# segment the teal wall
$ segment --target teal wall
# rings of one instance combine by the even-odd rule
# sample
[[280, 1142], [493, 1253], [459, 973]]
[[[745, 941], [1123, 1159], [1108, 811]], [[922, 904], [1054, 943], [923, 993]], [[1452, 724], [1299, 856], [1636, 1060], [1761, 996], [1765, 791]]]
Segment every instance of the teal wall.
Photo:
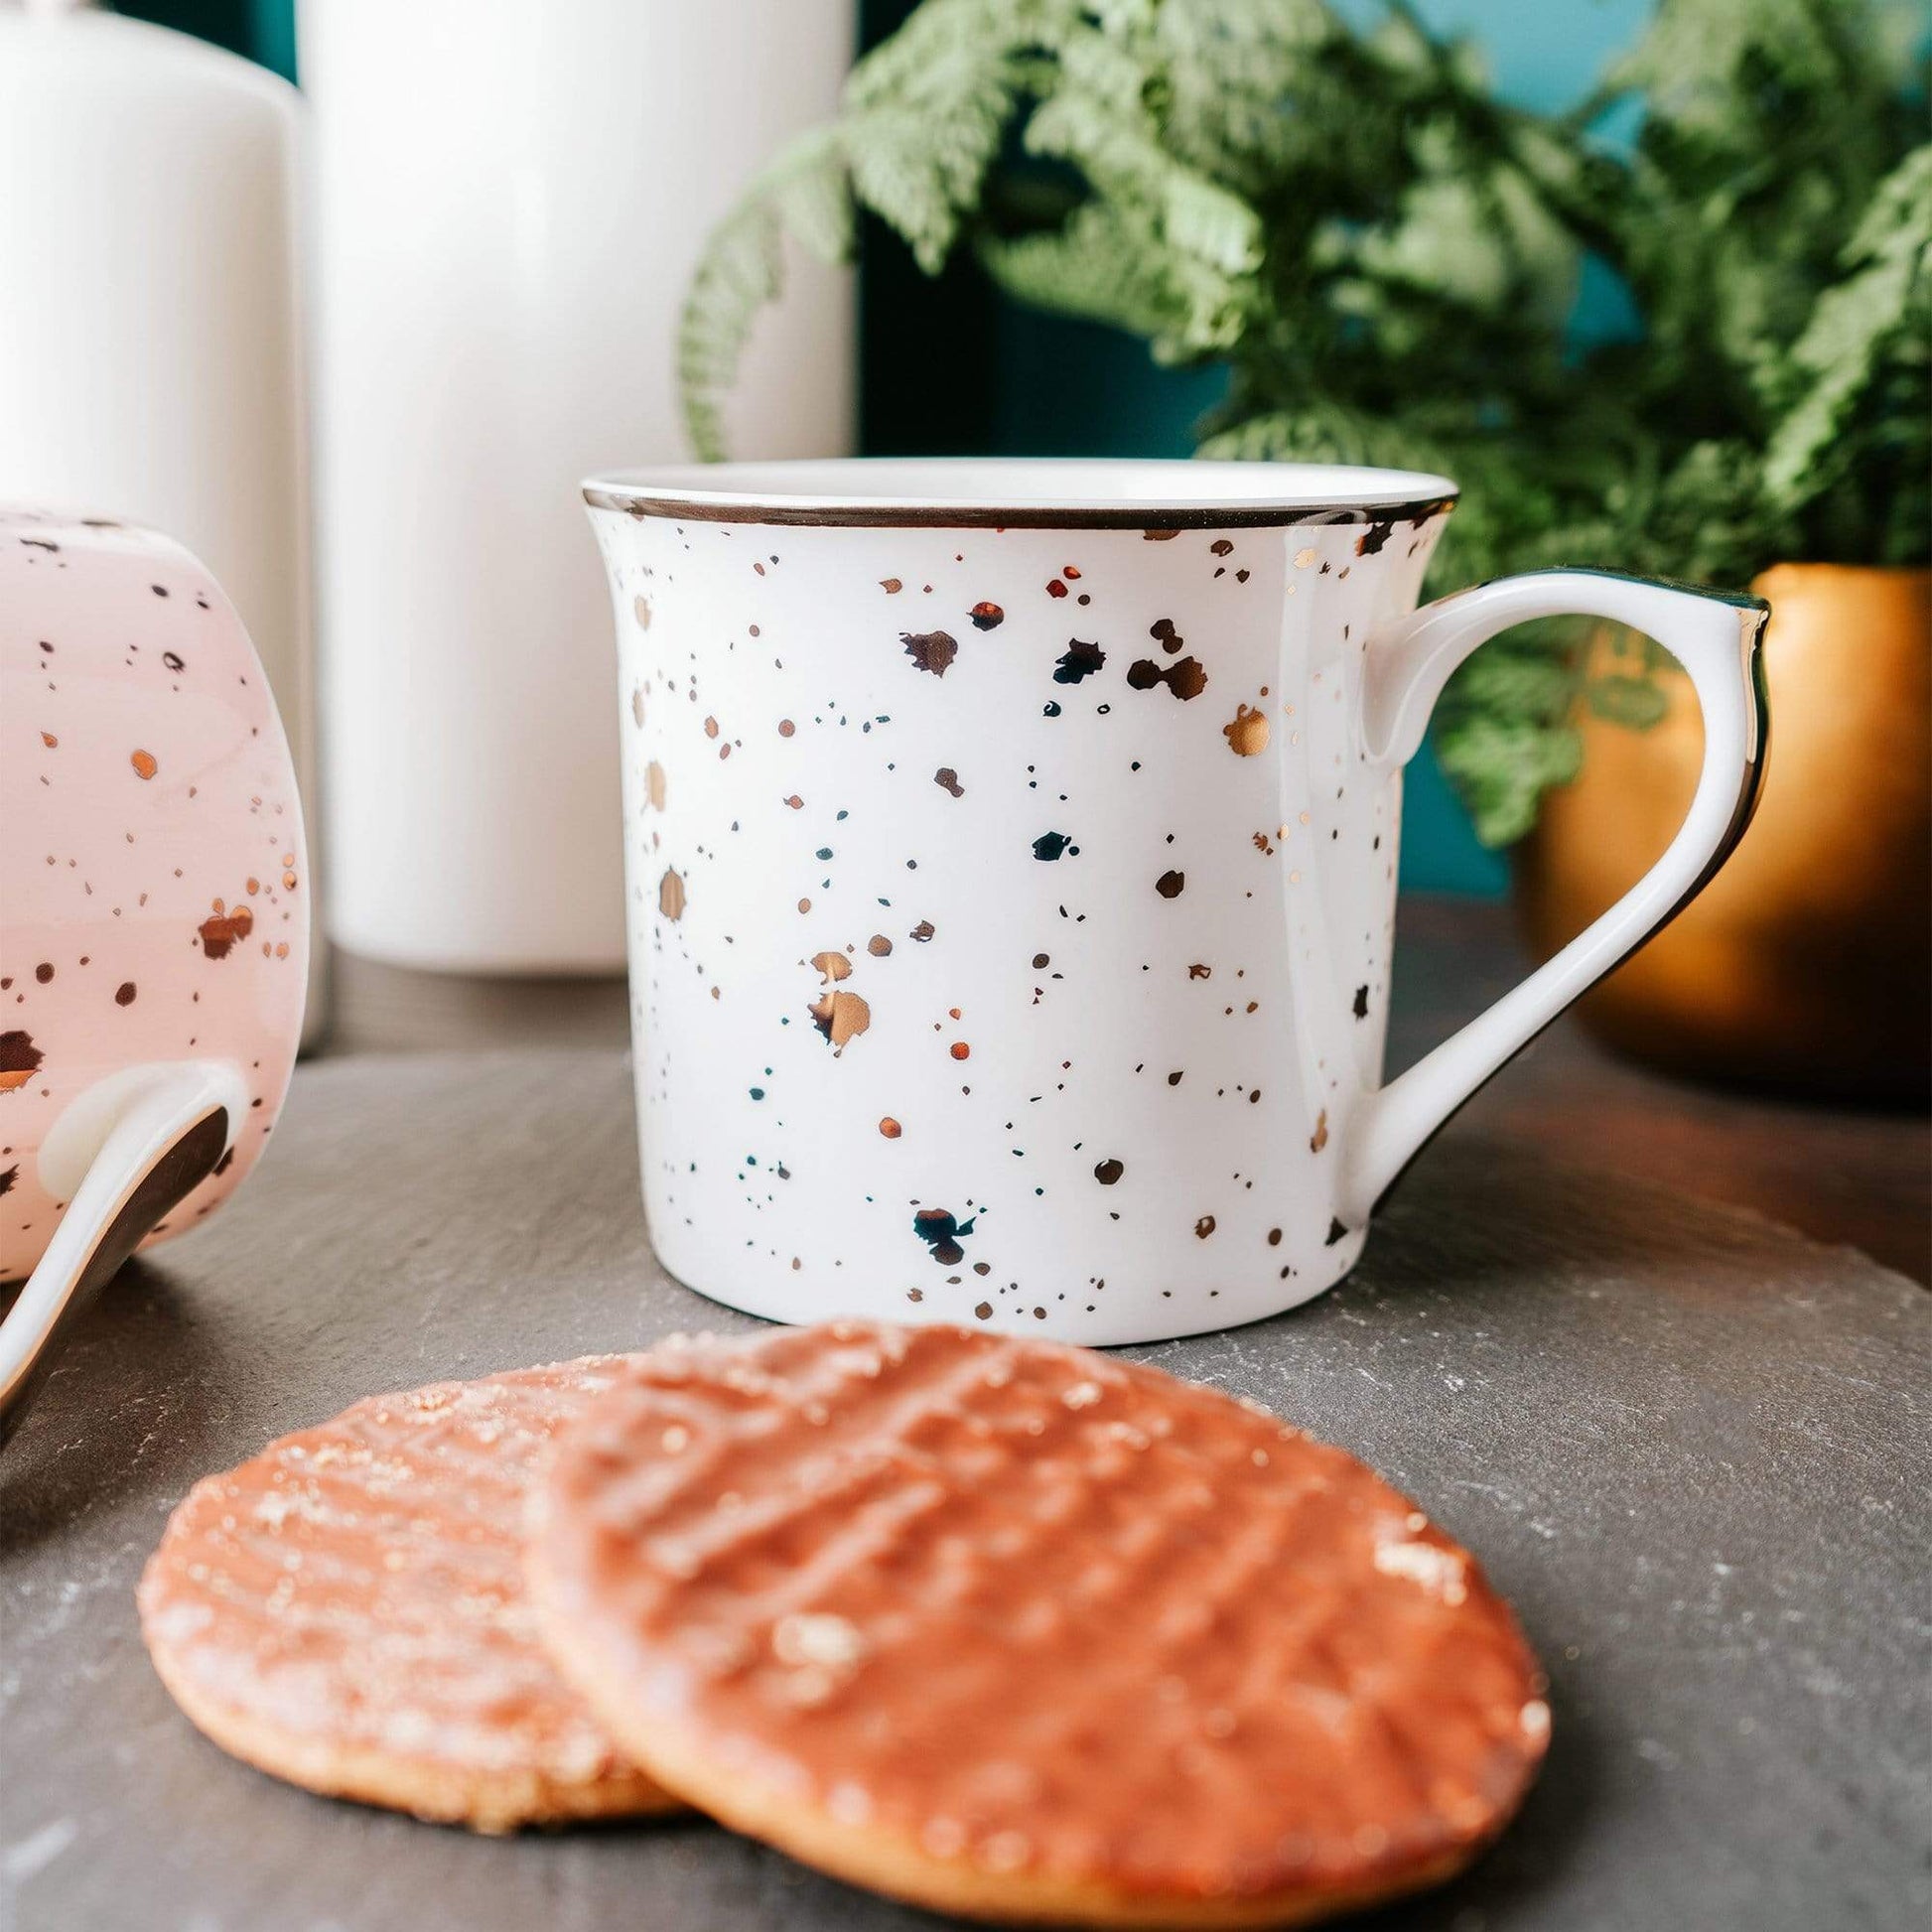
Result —
[[295, 0], [110, 0], [115, 12], [180, 29], [246, 55], [293, 81], [295, 77]]
[[[994, 295], [965, 266], [950, 269], [934, 282], [920, 276], [892, 237], [873, 230], [864, 250], [862, 308], [862, 444], [874, 453], [1125, 454], [1183, 455], [1191, 448], [1191, 426], [1220, 393], [1217, 372], [1157, 370], [1137, 343], [1108, 330], [1026, 312]], [[1421, 15], [1438, 30], [1471, 34], [1483, 43], [1500, 89], [1526, 106], [1562, 106], [1585, 92], [1607, 59], [1630, 43], [1650, 10], [1651, 0], [1416, 0]], [[1403, 882], [1408, 889], [1496, 894], [1507, 884], [1503, 862], [1481, 848], [1428, 753], [1411, 767], [1404, 831]], [[295, 77], [294, 0], [122, 0], [121, 11], [183, 28], [243, 52], [291, 78]], [[1625, 319], [1614, 285], [1586, 273], [1575, 326], [1584, 335], [1619, 330]], [[909, 12], [914, 0], [858, 0], [865, 43], [880, 39]], [[1372, 20], [1377, 0], [1335, 0], [1350, 15]], [[834, 0], [785, 0], [785, 5], [832, 4]], [[946, 370], [946, 382], [933, 384], [934, 367]]]

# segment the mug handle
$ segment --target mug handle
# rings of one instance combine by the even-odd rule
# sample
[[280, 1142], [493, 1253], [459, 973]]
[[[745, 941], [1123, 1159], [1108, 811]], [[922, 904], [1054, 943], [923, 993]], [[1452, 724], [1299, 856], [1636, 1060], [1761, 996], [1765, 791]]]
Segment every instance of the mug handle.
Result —
[[52, 1362], [58, 1338], [165, 1216], [222, 1161], [247, 1110], [246, 1089], [236, 1068], [212, 1061], [133, 1067], [99, 1082], [66, 1107], [40, 1152], [41, 1171], [52, 1191], [69, 1201], [47, 1248], [0, 1326], [0, 1447], [10, 1438]]
[[1764, 601], [1595, 570], [1552, 569], [1511, 577], [1446, 597], [1371, 631], [1364, 660], [1359, 743], [1366, 763], [1384, 769], [1405, 765], [1420, 748], [1431, 715], [1452, 672], [1485, 640], [1520, 622], [1553, 616], [1588, 616], [1619, 622], [1655, 638], [1687, 672], [1701, 705], [1705, 735], [1704, 766], [1685, 821], [1659, 860], [1613, 906], [1510, 992], [1392, 1082], [1363, 1096], [1348, 1135], [1338, 1216], [1348, 1228], [1360, 1227], [1404, 1169], [1453, 1113], [1519, 1049], [1686, 906], [1731, 853], [1747, 826], [1761, 787], [1769, 722], [1759, 645], [1770, 608]]

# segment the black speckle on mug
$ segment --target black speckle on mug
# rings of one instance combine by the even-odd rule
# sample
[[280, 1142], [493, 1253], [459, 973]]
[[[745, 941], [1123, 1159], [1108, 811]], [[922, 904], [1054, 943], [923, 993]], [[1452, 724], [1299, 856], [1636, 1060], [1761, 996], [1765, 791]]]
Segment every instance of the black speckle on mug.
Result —
[[1052, 674], [1054, 682], [1064, 685], [1077, 685], [1088, 676], [1101, 669], [1105, 661], [1105, 654], [1099, 643], [1070, 639], [1067, 649], [1060, 657]]

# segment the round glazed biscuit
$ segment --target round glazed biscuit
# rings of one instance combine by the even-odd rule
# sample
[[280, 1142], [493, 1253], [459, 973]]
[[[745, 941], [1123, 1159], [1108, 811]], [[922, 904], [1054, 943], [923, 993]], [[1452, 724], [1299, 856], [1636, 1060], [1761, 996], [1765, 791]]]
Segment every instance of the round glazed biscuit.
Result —
[[1541, 1678], [1512, 1615], [1468, 1557], [1359, 1461], [1220, 1393], [1075, 1348], [944, 1327], [905, 1330], [853, 1323], [656, 1350], [565, 1434], [536, 1495], [525, 1561], [543, 1640], [627, 1750], [667, 1785], [722, 1820], [838, 1876], [945, 1911], [1041, 1922], [1186, 1926], [1291, 1924], [1390, 1896], [1453, 1874], [1502, 1829], [1534, 1776], [1550, 1730]]
[[610, 1356], [366, 1399], [320, 1427], [280, 1439], [247, 1463], [198, 1483], [175, 1511], [138, 1587], [143, 1636], [160, 1677], [194, 1725], [229, 1752], [296, 1785], [484, 1831], [681, 1808], [617, 1748], [582, 1700], [558, 1677], [536, 1639], [521, 1577], [520, 1542], [528, 1491], [554, 1432], [637, 1357]]

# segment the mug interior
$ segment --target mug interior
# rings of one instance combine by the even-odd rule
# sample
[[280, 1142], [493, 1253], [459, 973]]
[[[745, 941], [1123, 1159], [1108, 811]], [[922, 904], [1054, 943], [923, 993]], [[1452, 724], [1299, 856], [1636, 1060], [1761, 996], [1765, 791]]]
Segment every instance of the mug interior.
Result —
[[698, 519], [895, 525], [941, 521], [1008, 526], [1267, 525], [1332, 517], [1407, 516], [1451, 502], [1457, 486], [1439, 475], [1363, 467], [1200, 460], [980, 458], [844, 459], [671, 466], [614, 473], [586, 481], [583, 494], [595, 507]]

